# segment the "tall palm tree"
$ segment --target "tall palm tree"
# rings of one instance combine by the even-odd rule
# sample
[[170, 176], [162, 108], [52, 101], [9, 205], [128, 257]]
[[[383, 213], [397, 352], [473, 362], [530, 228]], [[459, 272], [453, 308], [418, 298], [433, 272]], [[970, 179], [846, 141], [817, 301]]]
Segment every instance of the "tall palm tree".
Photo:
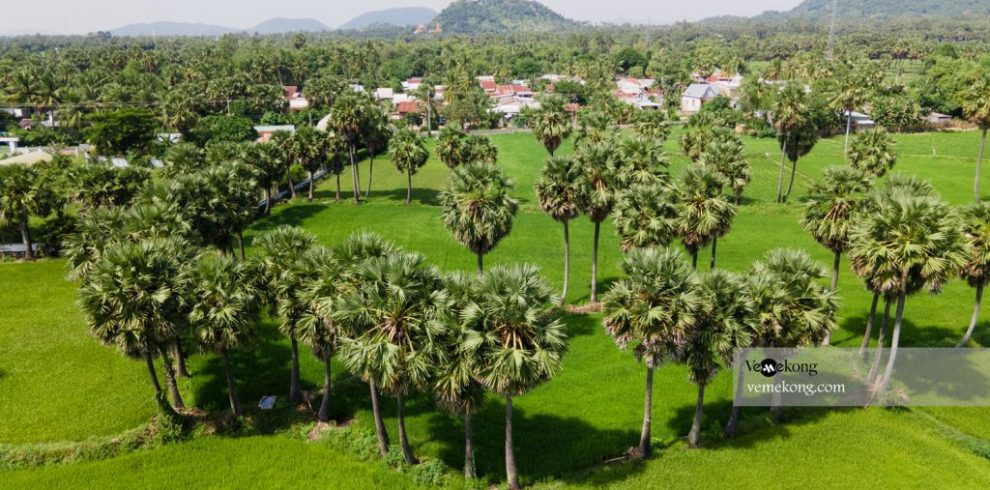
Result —
[[561, 369], [563, 356], [567, 348], [566, 328], [557, 316], [551, 302], [553, 291], [540, 276], [537, 267], [530, 265], [517, 265], [509, 267], [496, 267], [480, 277], [473, 288], [472, 301], [461, 315], [469, 330], [466, 342], [467, 355], [474, 360], [478, 380], [488, 389], [505, 398], [505, 454], [506, 476], [509, 488], [516, 489], [520, 488], [513, 443], [513, 399], [555, 376]]
[[176, 409], [184, 406], [165, 347], [178, 335], [177, 326], [184, 321], [187, 285], [183, 269], [185, 264], [193, 259], [190, 246], [178, 239], [166, 238], [142, 241], [137, 243], [125, 242], [115, 243], [106, 249], [90, 270], [79, 291], [78, 304], [83, 312], [91, 334], [104, 345], [115, 346], [127, 357], [144, 359], [157, 399], [165, 400], [155, 369], [153, 359], [161, 354], [167, 374], [166, 378]]
[[855, 270], [881, 270], [886, 272], [877, 286], [882, 292], [897, 296], [897, 301], [890, 353], [883, 376], [877, 384], [877, 394], [882, 395], [888, 387], [897, 356], [906, 297], [924, 288], [936, 294], [945, 283], [966, 264], [970, 252], [959, 219], [949, 205], [935, 197], [910, 197], [898, 196], [885, 204], [879, 212], [868, 213], [857, 225], [851, 235], [850, 260]]
[[365, 192], [365, 197], [370, 198], [372, 183], [374, 159], [381, 152], [388, 148], [392, 133], [387, 116], [383, 111], [373, 108], [368, 111], [368, 119], [366, 123], [366, 130], [363, 139], [369, 158], [369, 167], [368, 186]]
[[300, 228], [288, 226], [282, 226], [259, 236], [254, 243], [258, 246], [257, 267], [262, 276], [259, 280], [280, 322], [280, 330], [291, 339], [290, 399], [294, 403], [301, 403], [303, 399], [299, 370], [298, 338], [296, 332], [298, 321], [309, 311], [304, 299], [305, 278], [299, 277], [300, 268], [298, 264], [301, 258], [316, 242], [315, 236]]
[[651, 454], [652, 399], [654, 370], [666, 359], [671, 359], [682, 347], [704, 304], [704, 293], [694, 271], [679, 252], [668, 249], [647, 248], [633, 251], [626, 255], [622, 267], [626, 278], [613, 284], [603, 299], [604, 327], [623, 350], [632, 342], [634, 355], [647, 366], [643, 425], [638, 449], [641, 457], [649, 458]]
[[412, 177], [429, 160], [429, 153], [422, 139], [409, 129], [404, 129], [397, 132], [390, 142], [388, 149], [389, 156], [398, 171], [406, 173], [407, 177], [407, 190], [406, 205], [410, 205], [412, 197]]
[[244, 262], [235, 260], [231, 257], [204, 255], [194, 264], [190, 273], [191, 288], [190, 293], [191, 308], [190, 320], [196, 329], [196, 335], [202, 345], [220, 355], [224, 367], [231, 410], [235, 416], [240, 416], [242, 411], [229, 359], [229, 352], [242, 346], [251, 339], [260, 316], [260, 295], [249, 276], [251, 272]]
[[317, 416], [318, 422], [329, 423], [332, 391], [332, 358], [339, 345], [339, 340], [348, 333], [339, 322], [335, 321], [334, 316], [340, 307], [344, 297], [353, 288], [353, 281], [346, 280], [349, 272], [333, 251], [323, 247], [317, 246], [306, 251], [298, 262], [301, 267], [315, 271], [306, 285], [302, 300], [310, 306], [297, 325], [297, 333], [300, 341], [310, 347], [316, 357], [321, 360], [324, 366], [324, 381], [323, 396]]
[[661, 144], [665, 142], [670, 135], [671, 131], [671, 124], [667, 116], [666, 112], [659, 110], [644, 110], [638, 112], [634, 124], [634, 129], [638, 134], [651, 139]]
[[268, 142], [247, 145], [243, 148], [241, 157], [242, 161], [254, 169], [258, 184], [261, 188], [265, 202], [264, 215], [270, 214], [273, 197], [272, 189], [284, 174], [287, 158], [283, 149], [275, 143]]
[[669, 181], [669, 171], [670, 163], [662, 147], [662, 143], [644, 136], [636, 136], [623, 140], [618, 147], [618, 159], [614, 161], [619, 163], [617, 176], [625, 186], [641, 184], [665, 183]]
[[757, 333], [754, 327], [755, 319], [753, 311], [754, 306], [746, 290], [745, 283], [738, 275], [717, 269], [701, 277], [701, 287], [704, 304], [701, 312], [689, 331], [681, 357], [688, 367], [689, 379], [698, 386], [698, 399], [693, 422], [688, 438], [689, 446], [699, 447], [705, 388], [715, 377], [722, 364], [731, 367], [736, 350], [750, 347]]
[[833, 92], [830, 96], [829, 104], [832, 109], [841, 110], [846, 119], [844, 150], [848, 155], [853, 114], [854, 110], [865, 103], [869, 94], [870, 86], [866, 83], [867, 79], [854, 70], [849, 69], [844, 71], [843, 76], [837, 77], [837, 81], [834, 83]]
[[874, 130], [859, 133], [853, 141], [851, 146], [847, 151], [848, 158], [852, 167], [877, 177], [882, 177], [896, 164], [897, 154], [895, 149], [896, 143], [891, 135], [885, 129], [879, 128]]
[[679, 202], [678, 193], [675, 188], [660, 183], [649, 185], [636, 185], [621, 193], [616, 202], [613, 213], [613, 222], [621, 241], [621, 249], [626, 252], [637, 249], [667, 246], [676, 237], [679, 213]]
[[804, 87], [797, 83], [791, 82], [784, 86], [775, 96], [771, 111], [773, 124], [778, 134], [778, 139], [781, 145], [781, 156], [777, 190], [777, 202], [783, 202], [783, 183], [785, 164], [788, 154], [788, 144], [793, 140], [792, 135], [808, 124], [807, 94], [805, 92]]
[[540, 177], [535, 184], [537, 197], [542, 209], [556, 221], [560, 222], [563, 226], [564, 232], [564, 275], [561, 301], [566, 302], [569, 281], [570, 257], [569, 222], [580, 214], [580, 204], [583, 198], [581, 194], [584, 190], [582, 183], [583, 176], [579, 164], [569, 157], [550, 157]]
[[7, 222], [15, 225], [20, 232], [25, 250], [24, 258], [30, 260], [34, 258], [33, 242], [29, 222], [32, 215], [47, 215], [52, 196], [36, 170], [26, 165], [20, 164], [0, 166], [0, 222]]
[[979, 127], [981, 134], [980, 145], [976, 165], [974, 189], [975, 202], [980, 202], [980, 175], [987, 138], [987, 134], [990, 129], [990, 81], [981, 76], [976, 79], [964, 92], [962, 99], [962, 106], [963, 112], [968, 119]]
[[956, 346], [961, 347], [966, 345], [972, 336], [979, 318], [981, 302], [984, 288], [990, 279], [990, 204], [981, 202], [967, 206], [962, 211], [963, 232], [969, 245], [969, 254], [968, 259], [960, 272], [961, 276], [966, 279], [970, 286], [976, 288], [976, 296], [972, 318], [964, 336]]
[[314, 174], [323, 165], [324, 157], [327, 149], [326, 140], [318, 130], [309, 126], [302, 126], [293, 133], [288, 142], [287, 152], [293, 160], [300, 164], [307, 173], [309, 182], [307, 200], [312, 201], [314, 197]]
[[340, 355], [346, 367], [366, 380], [371, 380], [384, 391], [396, 396], [399, 438], [404, 460], [411, 465], [416, 463], [406, 435], [404, 412], [404, 397], [425, 389], [432, 376], [436, 338], [445, 328], [440, 320], [443, 285], [442, 277], [436, 269], [425, 265], [422, 257], [417, 254], [397, 252], [383, 258], [364, 263], [358, 267], [359, 285], [353, 293], [346, 296], [336, 314], [342, 321], [354, 326], [353, 337], [341, 339]]
[[473, 283], [472, 277], [460, 272], [446, 276], [445, 281], [446, 304], [443, 317], [446, 327], [444, 334], [440, 336], [437, 342], [438, 349], [437, 360], [434, 365], [434, 384], [433, 389], [439, 405], [453, 414], [463, 417], [465, 432], [465, 451], [464, 474], [465, 478], [472, 479], [476, 477], [472, 416], [484, 402], [485, 390], [478, 380], [474, 359], [470, 355], [467, 343], [470, 331], [461, 320], [463, 313], [471, 302]]
[[128, 220], [128, 215], [125, 209], [118, 207], [96, 208], [82, 214], [78, 220], [75, 232], [67, 235], [63, 240], [62, 253], [66, 260], [67, 270], [67, 280], [80, 280], [85, 278], [99, 260], [107, 246], [120, 240]]
[[455, 168], [465, 162], [463, 157], [465, 152], [465, 134], [457, 129], [446, 126], [440, 131], [435, 150], [436, 154], [440, 161], [452, 169]]
[[866, 192], [870, 190], [871, 180], [860, 170], [844, 167], [830, 167], [825, 169], [823, 178], [813, 183], [809, 189], [809, 197], [806, 202], [802, 225], [818, 242], [834, 253], [831, 287], [834, 292], [837, 288], [838, 277], [842, 253], [848, 248], [850, 232]]
[[555, 96], [550, 96], [541, 100], [541, 106], [533, 115], [531, 124], [534, 135], [544, 146], [551, 157], [570, 134], [572, 130], [571, 122], [564, 109], [564, 103], [562, 98]]
[[680, 196], [678, 200], [677, 233], [692, 257], [692, 265], [697, 270], [698, 251], [710, 243], [712, 247], [710, 267], [715, 268], [718, 238], [728, 233], [736, 213], [736, 206], [723, 194], [722, 189], [725, 183], [720, 174], [705, 165], [695, 165], [688, 168], [683, 177]]
[[518, 201], [509, 194], [515, 186], [512, 181], [503, 175], [498, 167], [486, 165], [470, 165], [455, 169], [452, 173], [449, 188], [440, 194], [444, 225], [453, 233], [455, 239], [477, 255], [477, 269], [479, 276], [483, 271], [483, 257], [511, 232], [514, 218], [518, 210]]
[[360, 203], [360, 178], [356, 160], [356, 154], [357, 146], [363, 137], [367, 128], [368, 112], [369, 103], [356, 94], [348, 93], [337, 98], [332, 109], [330, 125], [332, 131], [341, 136], [347, 145], [351, 168], [354, 199], [355, 204]]
[[751, 167], [745, 156], [742, 142], [737, 138], [715, 142], [707, 146], [698, 159], [698, 163], [706, 165], [719, 175], [731, 191], [736, 205], [740, 204], [746, 187], [748, 186], [752, 179]]
[[428, 137], [432, 137], [432, 122], [437, 111], [435, 98], [436, 96], [436, 89], [431, 83], [423, 83], [414, 91], [415, 94], [422, 103], [422, 108], [425, 113], [425, 118], [427, 123]]
[[580, 203], [581, 212], [587, 215], [594, 225], [590, 302], [595, 305], [598, 301], [598, 257], [601, 223], [605, 221], [612, 213], [620, 187], [618, 181], [615, 161], [618, 157], [616, 156], [615, 145], [607, 141], [599, 143], [584, 143], [579, 146], [575, 154], [575, 158], [585, 179], [584, 184], [585, 189], [580, 193], [582, 199]]

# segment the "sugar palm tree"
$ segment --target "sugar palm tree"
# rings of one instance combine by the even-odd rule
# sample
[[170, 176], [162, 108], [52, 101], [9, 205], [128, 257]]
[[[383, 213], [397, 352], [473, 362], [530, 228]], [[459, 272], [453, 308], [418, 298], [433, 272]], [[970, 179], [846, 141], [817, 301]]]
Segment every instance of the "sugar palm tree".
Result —
[[464, 163], [463, 158], [465, 150], [465, 134], [452, 127], [444, 127], [439, 134], [435, 148], [435, 153], [440, 161], [452, 169]]
[[694, 271], [679, 252], [667, 249], [648, 248], [632, 251], [625, 256], [622, 267], [626, 278], [614, 284], [603, 298], [604, 327], [623, 350], [631, 343], [636, 359], [645, 363], [647, 369], [643, 424], [638, 448], [640, 457], [647, 458], [651, 456], [652, 399], [654, 370], [666, 359], [671, 359], [682, 348], [704, 305], [704, 293]]
[[861, 132], [856, 136], [847, 152], [848, 158], [852, 167], [877, 177], [882, 177], [895, 165], [897, 158], [895, 149], [896, 143], [886, 130], [879, 128], [872, 131]]
[[153, 359], [161, 354], [166, 371], [166, 378], [176, 409], [184, 406], [167, 353], [167, 346], [177, 336], [177, 325], [184, 322], [187, 285], [183, 269], [185, 264], [192, 259], [191, 248], [180, 240], [172, 238], [141, 241], [137, 243], [127, 242], [116, 243], [107, 248], [94, 264], [79, 291], [78, 304], [84, 315], [91, 334], [104, 345], [113, 346], [130, 358], [144, 358], [157, 399], [165, 400], [155, 369]]
[[564, 103], [562, 98], [555, 96], [544, 97], [541, 102], [541, 106], [533, 115], [531, 122], [534, 135], [544, 146], [551, 157], [570, 134], [572, 130], [571, 122], [564, 109]]
[[24, 259], [31, 260], [34, 256], [33, 242], [29, 224], [31, 215], [47, 215], [52, 196], [36, 170], [26, 165], [19, 164], [0, 166], [0, 222], [7, 222], [15, 225], [20, 232], [25, 250]]
[[535, 183], [537, 197], [541, 207], [548, 215], [563, 225], [564, 233], [564, 275], [561, 301], [566, 303], [570, 265], [570, 255], [569, 222], [580, 214], [580, 203], [583, 198], [582, 194], [583, 190], [581, 168], [571, 157], [550, 157], [547, 161], [541, 176]]
[[931, 197], [910, 197], [898, 196], [885, 204], [879, 212], [868, 213], [857, 225], [851, 235], [850, 260], [855, 270], [882, 270], [886, 272], [877, 287], [882, 291], [897, 297], [897, 301], [890, 353], [883, 376], [877, 385], [877, 394], [882, 395], [888, 387], [897, 356], [906, 297], [923, 288], [937, 294], [945, 283], [966, 264], [969, 253], [961, 222], [952, 208], [939, 199]]
[[800, 84], [792, 82], [785, 85], [775, 97], [771, 110], [773, 123], [776, 130], [781, 147], [781, 156], [777, 190], [777, 202], [783, 202], [783, 183], [785, 164], [788, 154], [788, 145], [793, 139], [792, 135], [808, 124], [807, 95]]
[[832, 274], [832, 290], [836, 291], [842, 253], [848, 248], [850, 231], [865, 194], [871, 188], [871, 182], [865, 174], [858, 170], [845, 167], [832, 167], [825, 169], [823, 178], [813, 183], [809, 189], [809, 197], [806, 202], [802, 225], [818, 242], [830, 250], [834, 256]]
[[591, 283], [590, 303], [595, 305], [598, 301], [598, 287], [597, 280], [600, 231], [601, 224], [612, 214], [619, 188], [615, 161], [618, 157], [616, 156], [615, 145], [608, 141], [604, 141], [600, 143], [583, 143], [577, 149], [574, 157], [580, 168], [580, 172], [584, 177], [584, 189], [580, 194], [582, 198], [580, 203], [581, 212], [587, 215], [594, 225]]
[[621, 241], [622, 251], [654, 247], [665, 247], [675, 238], [678, 227], [679, 207], [679, 195], [675, 188], [658, 183], [651, 185], [636, 185], [621, 193], [616, 202], [613, 213], [613, 222]]
[[676, 232], [683, 242], [692, 257], [692, 265], [696, 270], [699, 250], [711, 243], [712, 249], [710, 268], [715, 268], [718, 238], [728, 233], [736, 213], [736, 206], [723, 194], [722, 189], [725, 182], [719, 173], [705, 165], [695, 165], [688, 168], [685, 172], [677, 205], [678, 209]]
[[750, 347], [757, 332], [754, 327], [755, 318], [753, 304], [746, 290], [745, 283], [738, 275], [716, 269], [701, 277], [701, 287], [704, 304], [701, 312], [689, 331], [683, 352], [681, 356], [688, 368], [689, 379], [698, 386], [698, 399], [693, 422], [688, 438], [689, 446], [700, 447], [700, 433], [702, 421], [705, 388], [715, 377], [722, 364], [731, 367], [736, 350]]
[[834, 83], [833, 92], [830, 96], [829, 104], [832, 109], [841, 110], [846, 119], [844, 150], [848, 155], [852, 125], [853, 111], [866, 102], [869, 95], [869, 86], [866, 79], [854, 70], [845, 70], [842, 76], [835, 78], [839, 79]]
[[716, 142], [707, 146], [698, 159], [698, 163], [706, 165], [721, 176], [733, 195], [735, 204], [739, 205], [746, 187], [748, 186], [752, 179], [751, 167], [744, 154], [744, 148], [738, 137]]
[[318, 422], [329, 423], [332, 392], [332, 370], [331, 362], [340, 340], [347, 333], [340, 322], [335, 321], [334, 316], [345, 296], [354, 284], [346, 279], [348, 272], [344, 265], [331, 250], [324, 247], [317, 246], [306, 251], [298, 263], [300, 267], [314, 271], [305, 288], [302, 300], [310, 306], [297, 325], [297, 334], [300, 340], [312, 350], [314, 354], [324, 365], [324, 381], [323, 396], [317, 415]]
[[964, 208], [961, 213], [963, 225], [963, 232], [969, 245], [969, 256], [960, 273], [970, 286], [976, 288], [976, 296], [972, 318], [965, 334], [956, 347], [961, 347], [967, 344], [973, 333], [979, 318], [981, 302], [984, 288], [990, 279], [990, 203], [977, 203]]
[[314, 236], [299, 227], [283, 226], [259, 236], [255, 242], [259, 252], [256, 258], [258, 271], [263, 275], [259, 279], [280, 322], [280, 330], [291, 339], [290, 399], [294, 403], [301, 403], [303, 398], [300, 380], [298, 342], [296, 327], [302, 316], [307, 313], [308, 307], [303, 298], [305, 279], [299, 276], [300, 268], [298, 263], [303, 255], [314, 246], [316, 240]]
[[67, 235], [63, 240], [62, 251], [66, 260], [67, 270], [67, 279], [72, 280], [84, 279], [89, 272], [99, 260], [107, 246], [119, 240], [126, 225], [128, 218], [126, 210], [119, 207], [96, 208], [82, 214], [77, 223], [75, 232]]
[[367, 131], [368, 111], [369, 103], [357, 95], [348, 93], [337, 98], [332, 109], [330, 125], [333, 132], [340, 135], [347, 145], [351, 169], [355, 205], [360, 203], [360, 178], [356, 158], [357, 146]]
[[483, 271], [483, 257], [511, 232], [514, 218], [518, 210], [518, 201], [509, 194], [515, 185], [504, 175], [498, 167], [486, 165], [470, 165], [455, 169], [452, 173], [449, 188], [440, 194], [444, 225], [453, 233], [455, 239], [477, 255], [477, 269], [479, 276]]
[[432, 124], [435, 115], [437, 111], [435, 98], [436, 96], [436, 88], [431, 83], [422, 83], [414, 92], [421, 102], [422, 109], [425, 113], [425, 117], [427, 124], [427, 131], [428, 137], [432, 137], [432, 133], [433, 129]]
[[446, 304], [443, 318], [447, 327], [437, 342], [438, 350], [437, 361], [434, 365], [434, 384], [433, 388], [438, 404], [452, 414], [463, 417], [465, 432], [465, 451], [464, 474], [465, 478], [472, 479], [476, 477], [472, 417], [485, 400], [485, 389], [477, 379], [474, 360], [470, 355], [467, 343], [469, 331], [461, 320], [462, 313], [471, 302], [473, 284], [471, 276], [459, 273], [446, 276], [445, 281]]
[[382, 110], [373, 107], [368, 109], [365, 133], [362, 137], [369, 159], [369, 167], [368, 186], [365, 192], [365, 198], [370, 197], [373, 177], [373, 168], [375, 157], [383, 151], [387, 150], [392, 133], [387, 116]]
[[966, 118], [978, 126], [981, 132], [981, 138], [976, 165], [974, 189], [975, 201], [980, 202], [980, 175], [987, 138], [987, 134], [990, 129], [990, 80], [980, 76], [964, 92], [962, 108]]
[[312, 201], [314, 197], [314, 174], [323, 164], [326, 151], [326, 140], [318, 130], [309, 126], [302, 126], [295, 131], [288, 141], [287, 154], [306, 171], [309, 179], [307, 200]]
[[353, 336], [341, 339], [340, 356], [346, 367], [366, 380], [372, 380], [386, 392], [396, 397], [399, 438], [404, 460], [411, 465], [416, 463], [406, 435], [404, 413], [404, 396], [426, 389], [432, 375], [436, 337], [442, 333], [444, 326], [440, 319], [443, 283], [440, 273], [434, 268], [425, 265], [421, 256], [411, 253], [394, 253], [384, 258], [364, 263], [355, 272], [360, 278], [358, 289], [345, 297], [336, 315], [348, 324], [354, 325]]
[[621, 162], [617, 176], [622, 182], [624, 186], [639, 184], [647, 185], [659, 182], [664, 183], [669, 181], [669, 171], [670, 163], [662, 147], [662, 143], [644, 136], [638, 136], [623, 140], [618, 147], [619, 154], [617, 162]]
[[472, 299], [461, 315], [469, 330], [465, 344], [468, 357], [474, 360], [478, 380], [489, 390], [505, 398], [505, 454], [506, 476], [509, 488], [516, 489], [520, 488], [513, 443], [513, 399], [555, 376], [561, 369], [563, 356], [567, 348], [566, 328], [557, 316], [551, 302], [553, 291], [540, 276], [537, 267], [530, 265], [518, 265], [510, 267], [496, 267], [479, 278], [473, 289]]
[[284, 150], [276, 144], [271, 142], [264, 142], [245, 146], [242, 151], [241, 159], [255, 170], [258, 184], [263, 192], [265, 204], [264, 215], [270, 214], [273, 197], [272, 189], [280, 179], [285, 172], [286, 162], [286, 156]]
[[390, 142], [388, 152], [390, 158], [398, 171], [406, 173], [407, 177], [407, 190], [406, 205], [410, 205], [412, 197], [412, 177], [429, 160], [429, 153], [420, 137], [410, 130], [404, 129], [397, 132]]
[[198, 340], [205, 347], [219, 354], [224, 367], [231, 410], [235, 416], [240, 416], [242, 412], [229, 359], [229, 352], [242, 346], [251, 339], [260, 316], [260, 295], [249, 276], [251, 272], [244, 262], [235, 260], [231, 257], [204, 255], [194, 264], [190, 273], [191, 290], [190, 295], [191, 307], [190, 320], [195, 328]]
[[671, 124], [665, 112], [660, 110], [644, 110], [638, 112], [635, 121], [634, 129], [638, 134], [651, 139], [661, 144], [665, 142], [670, 135], [671, 131]]

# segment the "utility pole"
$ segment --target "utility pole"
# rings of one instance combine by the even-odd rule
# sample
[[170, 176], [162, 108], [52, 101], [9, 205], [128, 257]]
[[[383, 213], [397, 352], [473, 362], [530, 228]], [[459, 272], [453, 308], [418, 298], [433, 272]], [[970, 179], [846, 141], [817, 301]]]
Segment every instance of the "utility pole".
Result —
[[833, 0], [832, 3], [830, 24], [829, 29], [829, 33], [826, 56], [831, 61], [834, 57], [834, 46], [837, 20], [838, 0]]

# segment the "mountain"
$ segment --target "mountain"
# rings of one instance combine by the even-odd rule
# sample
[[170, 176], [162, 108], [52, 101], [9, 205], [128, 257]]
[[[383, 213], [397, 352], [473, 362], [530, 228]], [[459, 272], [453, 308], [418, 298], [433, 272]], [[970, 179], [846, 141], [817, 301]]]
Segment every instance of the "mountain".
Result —
[[275, 17], [243, 31], [252, 34], [256, 33], [264, 35], [269, 34], [276, 34], [294, 32], [318, 32], [332, 30], [321, 22], [311, 18], [301, 19], [295, 19]]
[[205, 36], [215, 36], [235, 32], [238, 30], [227, 27], [216, 25], [193, 23], [169, 22], [154, 22], [150, 23], [142, 23], [126, 25], [110, 31], [114, 36]]
[[537, 2], [530, 0], [455, 0], [432, 21], [440, 24], [445, 33], [473, 34], [482, 33], [496, 33], [514, 30], [537, 31], [574, 27], [579, 25]]
[[[960, 18], [990, 15], [990, 1], [984, 0], [838, 0], [838, 15], [841, 20], [879, 20], [895, 18], [916, 17]], [[828, 19], [831, 14], [832, 0], [806, 0], [788, 12], [769, 12], [759, 18], [779, 18]]]
[[394, 8], [368, 12], [361, 15], [339, 26], [338, 29], [343, 30], [363, 29], [370, 26], [382, 24], [402, 27], [413, 26], [430, 22], [437, 16], [437, 12], [429, 8], [419, 7], [409, 7], [407, 8]]

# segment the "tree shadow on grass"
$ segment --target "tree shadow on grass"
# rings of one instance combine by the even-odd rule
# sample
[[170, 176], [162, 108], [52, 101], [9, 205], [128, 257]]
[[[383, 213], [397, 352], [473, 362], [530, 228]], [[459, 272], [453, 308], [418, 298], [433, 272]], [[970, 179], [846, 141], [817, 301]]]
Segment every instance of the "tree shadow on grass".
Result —
[[601, 324], [599, 320], [591, 315], [583, 314], [578, 314], [568, 313], [563, 316], [562, 321], [565, 323], [568, 336], [573, 337], [590, 335], [594, 333], [595, 329], [601, 328]]
[[[962, 331], [931, 324], [925, 325], [919, 325], [906, 316], [910, 314], [910, 310], [905, 309], [905, 316], [902, 320], [901, 347], [954, 347], [962, 337]], [[865, 311], [861, 316], [842, 319], [841, 327], [844, 332], [851, 332], [852, 336], [840, 339], [833, 343], [845, 348], [856, 348], [860, 346], [868, 320], [869, 312]], [[879, 306], [877, 315], [871, 333], [871, 346], [875, 347], [882, 319], [883, 306]], [[892, 336], [894, 324], [893, 308], [888, 322], [885, 337], [885, 346], [889, 346], [889, 342]], [[990, 327], [990, 323], [982, 323], [984, 331]]]
[[[293, 225], [297, 226], [301, 225], [303, 221], [326, 210], [327, 206], [323, 204], [309, 203], [305, 204], [282, 205], [281, 209], [275, 208], [270, 216], [255, 221], [251, 228], [256, 234], [271, 230], [280, 226], [287, 225]], [[252, 237], [246, 237], [249, 243]]]
[[[595, 427], [580, 419], [559, 417], [545, 414], [531, 415], [516, 403], [513, 411], [513, 433], [516, 459], [521, 479], [528, 483], [568, 477], [579, 470], [622, 455], [639, 437], [636, 430], [605, 430]], [[504, 481], [504, 428], [505, 406], [502, 400], [490, 397], [473, 418], [475, 461], [479, 476], [497, 481]], [[436, 410], [429, 420], [429, 438], [440, 446], [439, 456], [452, 468], [462, 468], [464, 461], [464, 429], [463, 419]], [[518, 403], [524, 400], [526, 395], [514, 399]]]

